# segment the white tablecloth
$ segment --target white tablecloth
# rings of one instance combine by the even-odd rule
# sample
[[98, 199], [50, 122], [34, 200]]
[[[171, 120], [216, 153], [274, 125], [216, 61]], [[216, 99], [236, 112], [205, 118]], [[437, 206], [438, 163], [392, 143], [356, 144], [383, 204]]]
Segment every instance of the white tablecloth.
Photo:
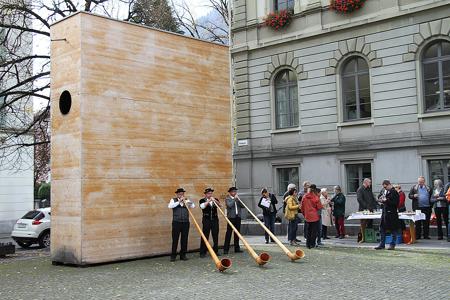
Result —
[[[365, 214], [357, 212], [356, 213], [352, 213], [347, 219], [348, 220], [352, 220], [371, 219], [381, 219], [381, 213], [373, 214]], [[402, 220], [410, 220], [415, 222], [416, 221], [423, 220], [427, 219], [424, 213], [420, 213], [413, 215], [409, 214], [399, 213], [399, 219]]]

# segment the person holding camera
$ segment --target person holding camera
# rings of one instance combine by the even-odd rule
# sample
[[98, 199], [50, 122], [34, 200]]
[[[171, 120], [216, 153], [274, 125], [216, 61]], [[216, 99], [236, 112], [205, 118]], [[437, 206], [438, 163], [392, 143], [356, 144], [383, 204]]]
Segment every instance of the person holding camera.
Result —
[[382, 210], [381, 222], [380, 227], [380, 244], [374, 249], [379, 250], [385, 249], [386, 232], [390, 231], [392, 235], [392, 239], [388, 250], [395, 250], [396, 241], [398, 232], [400, 227], [400, 223], [397, 209], [399, 202], [399, 195], [389, 180], [384, 180], [382, 184], [383, 188], [379, 196], [377, 201], [381, 204]]

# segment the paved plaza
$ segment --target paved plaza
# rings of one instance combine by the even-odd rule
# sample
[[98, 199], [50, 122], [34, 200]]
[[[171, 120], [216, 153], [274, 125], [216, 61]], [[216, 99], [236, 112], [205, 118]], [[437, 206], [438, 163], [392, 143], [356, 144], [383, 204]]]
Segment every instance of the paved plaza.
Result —
[[220, 274], [209, 257], [201, 259], [197, 253], [189, 253], [190, 261], [170, 263], [167, 257], [162, 257], [82, 268], [52, 265], [47, 250], [32, 250], [28, 256], [13, 257], [0, 260], [0, 299], [211, 299], [291, 299], [295, 298], [315, 299], [450, 299], [450, 250], [445, 243], [439, 243], [437, 247], [426, 249], [408, 247], [394, 251], [377, 251], [367, 248], [359, 248], [351, 246], [337, 245], [332, 242], [321, 249], [305, 250], [306, 258], [292, 264], [276, 245], [266, 245], [258, 244], [262, 237], [249, 237], [250, 242], [256, 245], [257, 252], [266, 251], [272, 255], [271, 263], [259, 268], [247, 253], [229, 255], [233, 262], [232, 268]]

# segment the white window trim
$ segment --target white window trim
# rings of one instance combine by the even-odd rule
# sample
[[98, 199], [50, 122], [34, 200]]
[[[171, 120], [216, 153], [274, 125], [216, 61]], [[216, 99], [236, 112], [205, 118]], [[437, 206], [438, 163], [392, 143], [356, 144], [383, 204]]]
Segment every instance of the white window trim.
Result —
[[445, 40], [450, 42], [450, 36], [438, 35], [440, 36], [435, 36], [429, 39], [425, 42], [420, 45], [416, 52], [416, 58], [415, 62], [416, 68], [416, 73], [418, 109], [418, 119], [433, 117], [447, 116], [450, 115], [450, 109], [441, 111], [425, 112], [424, 100], [423, 81], [423, 74], [422, 61], [421, 59], [424, 49], [426, 49], [429, 44], [439, 40]]
[[[374, 97], [372, 85], [372, 69], [369, 61], [363, 54], [359, 53], [352, 52], [347, 55], [341, 59], [337, 67], [336, 72], [336, 92], [337, 106], [338, 120], [337, 127], [352, 126], [371, 124], [374, 124], [374, 118], [373, 120], [374, 112], [374, 108], [373, 101]], [[350, 59], [355, 56], [359, 56], [365, 60], [368, 66], [369, 70], [369, 83], [371, 102], [371, 118], [365, 119], [361, 119], [350, 121], [344, 121], [344, 109], [342, 92], [342, 82], [341, 73], [343, 65]]]
[[[271, 129], [270, 133], [273, 134], [291, 132], [297, 132], [301, 131], [300, 104], [299, 89], [300, 91], [298, 75], [296, 70], [289, 66], [283, 65], [278, 68], [271, 74], [270, 83], [270, 100], [271, 122]], [[286, 69], [291, 70], [295, 75], [297, 79], [297, 91], [298, 113], [298, 119], [299, 124], [297, 127], [293, 127], [277, 129], [276, 126], [276, 116], [275, 93], [275, 85], [274, 81], [279, 72]]]

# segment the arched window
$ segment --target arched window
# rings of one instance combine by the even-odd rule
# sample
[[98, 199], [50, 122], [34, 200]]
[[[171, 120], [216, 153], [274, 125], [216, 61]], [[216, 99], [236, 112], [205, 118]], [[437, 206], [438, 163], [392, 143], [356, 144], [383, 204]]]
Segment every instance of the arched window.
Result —
[[369, 69], [366, 60], [358, 56], [351, 58], [344, 62], [341, 75], [342, 81], [342, 87], [343, 109], [344, 121], [351, 121], [363, 119], [367, 119], [371, 117], [371, 101], [370, 94]]
[[297, 83], [297, 79], [295, 73], [288, 69], [286, 69], [281, 71], [276, 75], [274, 83], [275, 89], [275, 113], [276, 129], [290, 128], [294, 127], [298, 127], [299, 123], [299, 117]]
[[422, 56], [423, 80], [424, 106], [425, 112], [435, 111], [447, 109], [450, 109], [450, 42], [442, 40], [433, 43], [426, 47]]

